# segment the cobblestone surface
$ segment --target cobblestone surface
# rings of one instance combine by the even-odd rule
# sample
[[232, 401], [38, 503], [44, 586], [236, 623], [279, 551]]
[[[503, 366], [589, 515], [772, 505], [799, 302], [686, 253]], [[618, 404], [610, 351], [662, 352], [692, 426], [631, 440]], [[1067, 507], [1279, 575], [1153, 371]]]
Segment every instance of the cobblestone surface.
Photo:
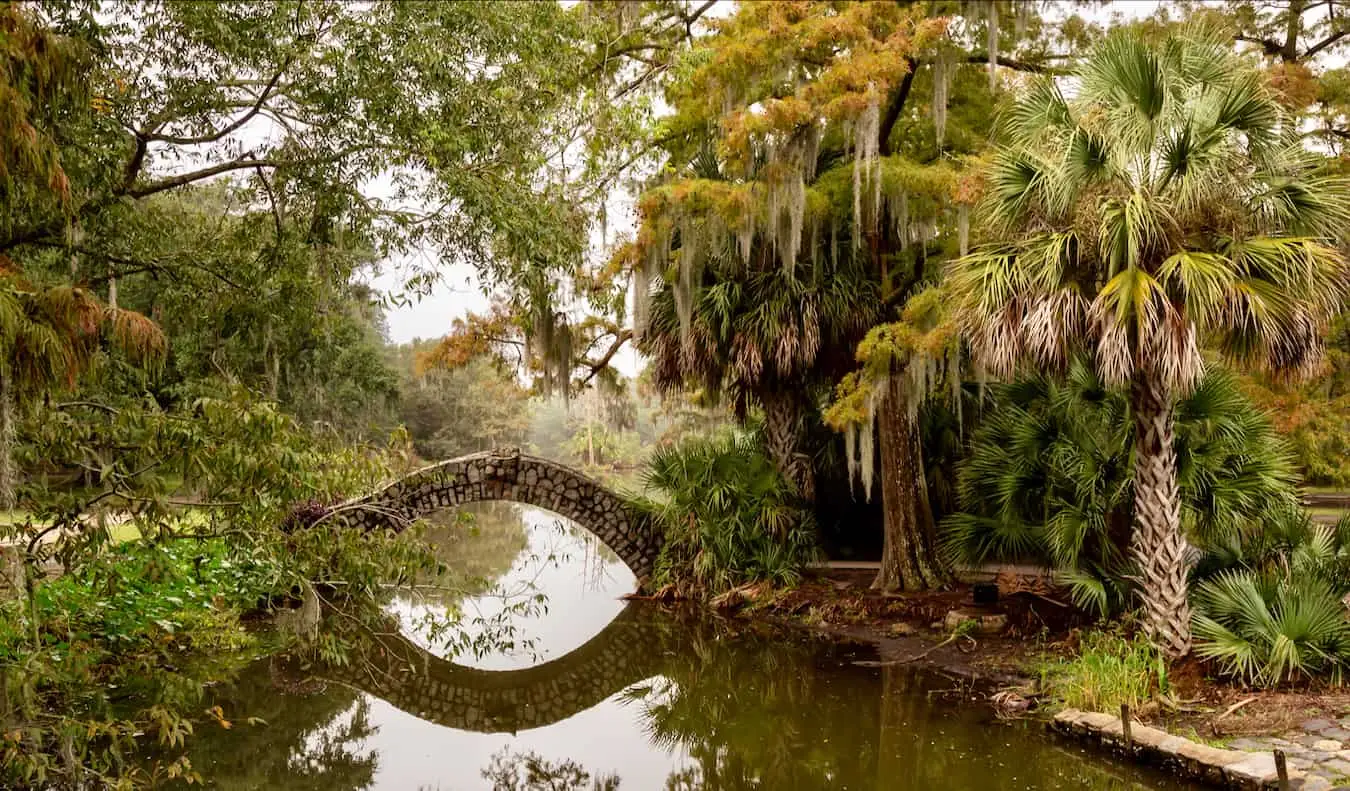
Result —
[[1053, 724], [1055, 730], [1073, 737], [1092, 741], [1145, 762], [1163, 765], [1179, 775], [1220, 787], [1247, 790], [1275, 788], [1277, 783], [1274, 749], [1285, 751], [1292, 788], [1302, 791], [1326, 791], [1350, 789], [1350, 784], [1341, 785], [1350, 775], [1350, 750], [1342, 740], [1328, 738], [1328, 734], [1339, 729], [1350, 729], [1350, 718], [1341, 721], [1313, 720], [1304, 723], [1300, 730], [1280, 737], [1236, 739], [1225, 748], [1204, 745], [1137, 723], [1131, 724], [1131, 741], [1126, 744], [1121, 720], [1115, 716], [1069, 709], [1056, 715]]
[[1336, 720], [1321, 718], [1305, 720], [1296, 730], [1269, 737], [1244, 737], [1233, 740], [1229, 745], [1233, 749], [1255, 752], [1272, 752], [1278, 748], [1286, 753], [1289, 765], [1305, 772], [1308, 777], [1327, 781], [1327, 785], [1308, 785], [1307, 788], [1327, 788], [1350, 789], [1350, 716]]

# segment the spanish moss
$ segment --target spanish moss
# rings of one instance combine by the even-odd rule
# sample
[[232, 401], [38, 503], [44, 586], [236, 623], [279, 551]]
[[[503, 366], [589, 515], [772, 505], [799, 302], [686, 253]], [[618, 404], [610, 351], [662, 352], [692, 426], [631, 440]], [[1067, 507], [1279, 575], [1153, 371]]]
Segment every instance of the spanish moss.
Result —
[[14, 406], [9, 371], [0, 369], [0, 508], [9, 509], [15, 506], [15, 474], [13, 462], [13, 452], [15, 436], [15, 430], [13, 410]]
[[959, 247], [960, 256], [966, 256], [969, 251], [969, 233], [970, 227], [969, 204], [962, 203], [957, 205], [957, 212]]
[[[855, 231], [853, 244], [856, 250], [864, 230], [872, 228], [880, 212], [881, 187], [879, 150], [880, 114], [879, 93], [872, 89], [868, 105], [853, 126], [854, 139], [853, 186]], [[865, 206], [862, 199], [864, 188], [870, 188], [872, 199], [869, 205]]]
[[949, 88], [953, 69], [950, 54], [944, 49], [937, 56], [932, 64], [933, 84], [932, 116], [935, 129], [936, 146], [940, 152], [944, 145], [949, 103]]

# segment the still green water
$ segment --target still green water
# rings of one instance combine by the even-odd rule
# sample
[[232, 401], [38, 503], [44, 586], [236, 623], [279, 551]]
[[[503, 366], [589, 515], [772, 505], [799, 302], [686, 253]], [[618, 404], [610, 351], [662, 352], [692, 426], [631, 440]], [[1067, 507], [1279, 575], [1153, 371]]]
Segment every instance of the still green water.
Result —
[[[438, 537], [445, 555], [498, 584], [492, 588], [467, 584], [456, 594], [406, 595], [390, 606], [404, 624], [404, 635], [384, 637], [375, 666], [297, 672], [284, 657], [265, 660], [211, 694], [236, 727], [203, 729], [191, 744], [190, 759], [209, 787], [225, 789], [399, 789], [499, 789], [503, 791], [590, 791], [594, 789], [865, 789], [869, 791], [1036, 789], [1147, 789], [1177, 791], [1191, 786], [1107, 761], [1049, 737], [1038, 722], [999, 721], [958, 681], [910, 669], [859, 667], [868, 651], [792, 635], [755, 633], [618, 599], [634, 582], [619, 562], [579, 531], [558, 525], [547, 511], [501, 506], [482, 509], [479, 530], [448, 529]], [[465, 651], [451, 661], [422, 618], [456, 606], [495, 650]]]

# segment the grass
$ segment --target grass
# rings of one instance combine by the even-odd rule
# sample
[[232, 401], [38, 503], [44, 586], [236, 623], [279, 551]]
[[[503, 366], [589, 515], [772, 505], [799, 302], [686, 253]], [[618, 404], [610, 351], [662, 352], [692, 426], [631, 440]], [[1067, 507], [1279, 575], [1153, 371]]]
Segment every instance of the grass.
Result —
[[1048, 660], [1040, 666], [1040, 688], [1067, 707], [1111, 713], [1118, 712], [1121, 704], [1127, 704], [1135, 710], [1160, 693], [1166, 693], [1168, 689], [1166, 663], [1158, 653], [1142, 639], [1125, 637], [1115, 632], [1091, 632], [1084, 636], [1077, 657]]

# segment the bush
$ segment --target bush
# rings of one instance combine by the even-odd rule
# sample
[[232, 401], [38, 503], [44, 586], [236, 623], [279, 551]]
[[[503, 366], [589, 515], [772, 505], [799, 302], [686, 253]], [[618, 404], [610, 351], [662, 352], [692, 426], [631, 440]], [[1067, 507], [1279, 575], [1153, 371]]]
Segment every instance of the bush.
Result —
[[1271, 685], [1302, 678], [1325, 675], [1338, 684], [1350, 659], [1350, 628], [1341, 598], [1350, 590], [1350, 517], [1333, 526], [1315, 523], [1303, 508], [1291, 506], [1273, 512], [1268, 521], [1212, 546], [1194, 570], [1194, 630], [1197, 654], [1215, 660], [1223, 672], [1249, 683]]
[[1225, 672], [1252, 684], [1267, 685], [1326, 674], [1339, 685], [1350, 657], [1350, 624], [1346, 622], [1345, 609], [1336, 593], [1326, 581], [1315, 576], [1280, 576], [1250, 571], [1227, 571], [1199, 585], [1194, 592], [1196, 654], [1217, 661]]
[[[1080, 607], [1105, 613], [1125, 605], [1131, 564], [1127, 547], [1132, 530], [1132, 422], [1124, 394], [1107, 390], [1085, 362], [1076, 360], [1064, 380], [1036, 377], [995, 388], [993, 405], [971, 439], [969, 454], [957, 475], [961, 510], [943, 522], [943, 549], [952, 563], [973, 565], [992, 560], [1039, 562], [1058, 569]], [[1295, 473], [1288, 451], [1264, 415], [1245, 398], [1232, 375], [1212, 369], [1195, 390], [1177, 404], [1176, 446], [1183, 524], [1191, 541], [1202, 546], [1234, 537], [1295, 500]]]
[[655, 497], [636, 500], [635, 507], [664, 531], [666, 539], [653, 581], [659, 585], [672, 584], [689, 592], [714, 593], [759, 580], [788, 585], [798, 582], [801, 567], [815, 556], [814, 524], [810, 513], [802, 508], [790, 484], [780, 476], [753, 435], [694, 441], [654, 451], [644, 476], [647, 493]]

